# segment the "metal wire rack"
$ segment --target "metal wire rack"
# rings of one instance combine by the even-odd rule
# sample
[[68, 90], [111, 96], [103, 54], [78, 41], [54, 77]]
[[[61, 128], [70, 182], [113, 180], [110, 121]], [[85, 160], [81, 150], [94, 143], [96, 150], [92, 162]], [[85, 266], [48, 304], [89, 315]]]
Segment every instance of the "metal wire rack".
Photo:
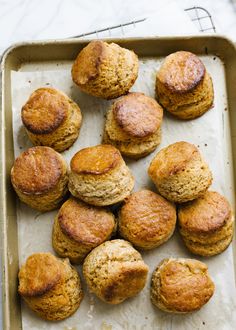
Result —
[[185, 11], [189, 14], [190, 18], [197, 26], [200, 32], [216, 32], [216, 29], [211, 15], [209, 12], [209, 11], [202, 7], [195, 7], [197, 6], [185, 9]]
[[[187, 12], [190, 17], [191, 21], [193, 21], [195, 25], [196, 24], [199, 31], [204, 33], [205, 32], [211, 33], [212, 32], [216, 32], [216, 29], [211, 15], [208, 10], [202, 7], [196, 6], [193, 7], [184, 9], [186, 13]], [[148, 18], [144, 18], [142, 19], [134, 20], [126, 23], [112, 26], [101, 29], [96, 30], [86, 33], [81, 34], [73, 37], [77, 38], [81, 38], [94, 35], [97, 39], [102, 38], [104, 33], [106, 33], [106, 36], [112, 37], [112, 32], [119, 29], [122, 35], [125, 35], [125, 27], [131, 27], [135, 28], [137, 23], [138, 24], [139, 24], [143, 22]]]

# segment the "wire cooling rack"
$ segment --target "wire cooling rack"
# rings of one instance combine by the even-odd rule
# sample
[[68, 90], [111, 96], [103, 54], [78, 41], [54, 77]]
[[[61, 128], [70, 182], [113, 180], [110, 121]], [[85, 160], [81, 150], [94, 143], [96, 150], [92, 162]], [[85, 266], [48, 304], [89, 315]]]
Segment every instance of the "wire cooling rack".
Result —
[[[211, 15], [208, 10], [202, 7], [196, 6], [193, 7], [184, 9], [186, 13], [187, 12], [191, 20], [197, 27], [200, 32], [208, 32], [206, 33], [216, 32], [216, 29]], [[96, 30], [86, 33], [81, 34], [73, 37], [78, 38], [80, 38], [94, 35], [97, 38], [102, 38], [105, 34], [106, 38], [107, 36], [111, 37], [113, 32], [118, 30], [119, 29], [122, 35], [125, 35], [125, 27], [131, 27], [135, 28], [137, 24], [144, 22], [147, 18], [143, 18], [143, 19], [134, 20], [126, 23], [112, 26], [101, 29]]]
[[200, 32], [216, 32], [216, 29], [211, 15], [209, 12], [209, 11], [202, 7], [195, 7], [197, 6], [185, 9], [185, 11], [189, 14], [190, 18], [197, 26]]

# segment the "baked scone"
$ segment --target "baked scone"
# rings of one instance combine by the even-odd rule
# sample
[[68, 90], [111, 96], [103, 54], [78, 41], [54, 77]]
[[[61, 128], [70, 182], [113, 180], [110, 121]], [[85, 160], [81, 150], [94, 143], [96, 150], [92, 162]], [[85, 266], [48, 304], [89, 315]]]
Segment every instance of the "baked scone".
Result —
[[122, 302], [126, 299], [137, 295], [144, 287], [146, 283], [148, 271], [148, 267], [144, 262], [140, 254], [132, 246], [129, 242], [119, 239], [108, 241], [95, 248], [86, 258], [83, 267], [83, 274], [89, 289], [105, 302], [111, 304], [118, 304]]
[[198, 310], [207, 303], [214, 293], [214, 284], [209, 275], [207, 265], [197, 260], [180, 258], [175, 259], [173, 258], [161, 260], [162, 261], [152, 275], [151, 286], [151, 300], [154, 305], [163, 311], [173, 313], [189, 313]]
[[81, 263], [89, 252], [94, 248], [110, 238], [116, 229], [116, 222], [113, 214], [104, 208], [92, 206], [85, 203], [74, 198], [70, 198], [61, 207], [55, 219], [52, 236], [52, 245], [57, 254], [62, 257], [68, 257], [72, 263]]
[[147, 96], [142, 93], [130, 93], [127, 95], [122, 97], [114, 102], [110, 110], [108, 111], [106, 121], [103, 140], [104, 143], [111, 144], [118, 148], [123, 155], [133, 158], [140, 158], [145, 156], [152, 152], [161, 142], [161, 126], [163, 114], [163, 108], [152, 98]]
[[204, 194], [212, 182], [212, 174], [208, 166], [202, 157], [198, 149], [195, 145], [182, 141], [170, 145], [159, 151], [152, 161], [148, 170], [148, 174], [155, 184], [160, 194], [172, 202], [181, 203], [193, 200]]
[[68, 182], [67, 167], [66, 162], [61, 155], [50, 147], [40, 146], [30, 148], [21, 154], [15, 161], [11, 171], [11, 182], [20, 200], [33, 208], [42, 212], [52, 210], [58, 207], [62, 201], [68, 190], [67, 186]]
[[80, 51], [72, 67], [72, 79], [80, 88], [83, 91], [94, 96], [106, 99], [111, 99], [116, 98], [127, 93], [134, 83], [138, 75], [138, 69], [139, 67], [137, 55], [132, 51], [121, 47], [113, 42], [109, 44], [103, 41], [98, 40], [92, 41]]
[[51, 88], [39, 88], [32, 93], [26, 103], [22, 108], [21, 115], [22, 120], [29, 138], [34, 145], [39, 145], [48, 146], [59, 152], [61, 152], [69, 148], [75, 141], [78, 137], [82, 119], [80, 107], [61, 91]]
[[110, 145], [99, 145], [91, 147], [85, 148], [76, 153], [73, 157], [70, 164], [71, 166], [71, 171], [69, 177], [69, 189], [72, 195], [92, 205], [101, 206], [111, 205], [120, 202], [130, 194], [134, 186], [134, 179], [129, 169], [122, 158], [119, 151], [114, 147]]
[[83, 295], [80, 278], [78, 273], [75, 268], [71, 266], [68, 259], [59, 259], [49, 253], [36, 253], [27, 258], [26, 263], [21, 267], [18, 275], [19, 279], [19, 284], [18, 291], [21, 296], [29, 307], [39, 316], [46, 320], [55, 321], [62, 320], [70, 316], [77, 310], [80, 305]]
[[222, 252], [228, 247], [232, 240], [234, 228], [234, 218], [230, 204], [225, 197], [216, 192], [211, 191], [207, 191], [204, 195], [193, 201], [179, 206], [178, 211], [178, 220], [180, 233], [186, 246], [192, 253], [204, 256], [212, 256]]
[[143, 249], [152, 249], [166, 242], [172, 235], [174, 231], [176, 222], [176, 209], [174, 205], [159, 195], [149, 190], [142, 190], [134, 193], [125, 199], [124, 204], [120, 210], [118, 220], [119, 232], [122, 237], [132, 243], [135, 247]]
[[214, 93], [212, 80], [203, 63], [196, 55], [186, 51], [179, 51], [167, 56], [157, 73], [156, 82], [156, 96], [159, 103], [168, 111], [180, 119], [191, 119], [199, 117], [212, 107], [214, 98]]

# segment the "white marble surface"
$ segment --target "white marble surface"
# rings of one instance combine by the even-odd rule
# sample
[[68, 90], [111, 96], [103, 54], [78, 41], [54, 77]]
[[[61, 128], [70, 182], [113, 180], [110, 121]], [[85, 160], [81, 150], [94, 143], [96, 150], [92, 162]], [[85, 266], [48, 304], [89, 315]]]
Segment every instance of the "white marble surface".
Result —
[[[106, 26], [118, 24], [132, 20], [138, 17], [145, 17], [158, 11], [171, 0], [150, 0], [146, 1], [142, 0], [64, 0], [0, 0], [0, 54], [6, 48], [13, 43], [26, 40], [32, 40], [54, 38], [63, 38], [79, 34]], [[213, 17], [218, 33], [224, 33], [236, 40], [236, 6], [234, 1], [230, 0], [175, 0], [176, 4], [182, 9], [197, 5], [202, 6], [209, 10]], [[171, 17], [166, 17], [170, 22], [171, 26]], [[157, 34], [159, 34], [159, 27], [157, 27]], [[175, 25], [171, 28], [175, 31]]]
[[[157, 35], [165, 34], [167, 31], [158, 17], [158, 13], [163, 13], [163, 8], [172, 1], [168, 0], [82, 0], [0, 0], [0, 54], [13, 43], [30, 40], [65, 38], [108, 26], [124, 23], [137, 18], [147, 17], [155, 13], [156, 21], [152, 19], [152, 29], [154, 29]], [[218, 33], [224, 34], [236, 41], [236, 0], [174, 0], [175, 4], [178, 8], [178, 12], [192, 6], [201, 6], [207, 9], [211, 14]], [[168, 33], [173, 34], [178, 30], [180, 35], [185, 32], [194, 33], [195, 28], [186, 23], [187, 29], [180, 30], [179, 26], [177, 30], [173, 10], [169, 14], [161, 15], [163, 21], [168, 27]], [[1, 308], [0, 310], [0, 328], [1, 326]], [[148, 28], [146, 32], [147, 36], [149, 32]]]

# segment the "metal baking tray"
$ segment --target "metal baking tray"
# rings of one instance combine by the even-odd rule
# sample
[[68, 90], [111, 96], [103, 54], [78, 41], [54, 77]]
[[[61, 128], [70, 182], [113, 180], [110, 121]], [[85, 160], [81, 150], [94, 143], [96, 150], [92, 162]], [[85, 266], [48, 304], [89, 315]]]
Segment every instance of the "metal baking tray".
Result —
[[[10, 183], [10, 170], [14, 160], [12, 120], [11, 70], [19, 71], [26, 63], [30, 65], [30, 70], [40, 70], [40, 65], [47, 63], [49, 68], [55, 68], [61, 62], [74, 60], [79, 51], [89, 42], [85, 40], [68, 39], [70, 40], [41, 41], [17, 44], [7, 50], [3, 56], [2, 61], [2, 102], [1, 125], [1, 157], [0, 162], [1, 178], [0, 209], [1, 239], [0, 239], [2, 255], [3, 285], [3, 329], [22, 329], [20, 301], [17, 291], [18, 256], [18, 240], [16, 206], [16, 197]], [[211, 54], [219, 57], [224, 63], [224, 70], [227, 94], [227, 101], [228, 119], [225, 125], [225, 135], [228, 140], [227, 148], [230, 156], [229, 160], [230, 164], [229, 171], [233, 172], [231, 177], [236, 177], [235, 169], [232, 163], [236, 164], [236, 49], [234, 44], [229, 40], [223, 36], [203, 35], [205, 36], [150, 38], [144, 38], [121, 39], [111, 40], [125, 47], [134, 50], [138, 55], [140, 59], [148, 57], [162, 57], [178, 50], [187, 50], [200, 55], [206, 55]], [[236, 182], [231, 182], [233, 188]], [[116, 330], [115, 328], [106, 327], [110, 329]], [[135, 329], [139, 329], [138, 324]]]

